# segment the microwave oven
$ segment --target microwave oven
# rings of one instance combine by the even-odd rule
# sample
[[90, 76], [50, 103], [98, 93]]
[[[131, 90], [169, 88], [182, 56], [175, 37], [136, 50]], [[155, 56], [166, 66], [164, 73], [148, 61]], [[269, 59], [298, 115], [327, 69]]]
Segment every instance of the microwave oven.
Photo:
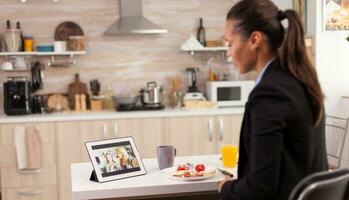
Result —
[[218, 108], [219, 107], [225, 107], [244, 106], [248, 99], [248, 96], [255, 86], [255, 81], [213, 81], [211, 82], [206, 82], [206, 93], [208, 100], [217, 103]]

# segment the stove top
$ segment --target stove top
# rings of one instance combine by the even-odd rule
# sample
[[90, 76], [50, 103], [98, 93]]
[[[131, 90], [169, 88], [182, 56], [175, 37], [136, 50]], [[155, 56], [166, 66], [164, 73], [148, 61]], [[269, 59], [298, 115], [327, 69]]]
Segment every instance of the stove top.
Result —
[[163, 110], [165, 107], [163, 105], [159, 104], [155, 104], [150, 106], [140, 105], [120, 105], [116, 107], [116, 110], [119, 111], [144, 111], [159, 110]]

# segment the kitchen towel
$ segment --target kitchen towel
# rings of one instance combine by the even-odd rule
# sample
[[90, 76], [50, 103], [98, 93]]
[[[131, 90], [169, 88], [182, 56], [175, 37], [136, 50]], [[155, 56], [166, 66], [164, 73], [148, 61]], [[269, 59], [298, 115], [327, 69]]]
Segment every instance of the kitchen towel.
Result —
[[15, 127], [15, 142], [17, 161], [17, 165], [19, 170], [22, 170], [27, 168], [27, 158], [25, 136], [25, 127]]
[[30, 170], [40, 169], [41, 168], [42, 160], [42, 156], [41, 141], [39, 133], [39, 127], [38, 127], [31, 126], [26, 128], [26, 134], [25, 132], [26, 138], [25, 142], [26, 140], [27, 169]]

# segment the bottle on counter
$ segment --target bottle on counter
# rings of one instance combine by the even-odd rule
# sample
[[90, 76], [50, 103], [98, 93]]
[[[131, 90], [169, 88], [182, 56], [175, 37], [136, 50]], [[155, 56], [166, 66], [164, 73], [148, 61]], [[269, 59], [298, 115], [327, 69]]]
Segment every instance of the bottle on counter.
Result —
[[79, 94], [76, 94], [75, 97], [75, 111], [79, 112], [80, 110], [81, 112], [81, 99], [80, 101], [81, 98]]
[[11, 24], [10, 20], [7, 20], [6, 23], [6, 29], [9, 30], [11, 29]]
[[22, 51], [20, 52], [24, 51], [24, 39], [23, 34], [21, 28], [21, 26], [19, 21], [17, 21], [16, 24], [16, 28], [19, 32], [20, 36], [19, 47], [18, 51]]
[[86, 111], [87, 110], [86, 101], [86, 95], [82, 94], [80, 96], [80, 102], [81, 100], [80, 105], [80, 110], [82, 111]]
[[197, 39], [205, 48], [206, 46], [206, 38], [205, 29], [203, 25], [203, 20], [204, 19], [200, 18], [199, 25], [197, 32]]

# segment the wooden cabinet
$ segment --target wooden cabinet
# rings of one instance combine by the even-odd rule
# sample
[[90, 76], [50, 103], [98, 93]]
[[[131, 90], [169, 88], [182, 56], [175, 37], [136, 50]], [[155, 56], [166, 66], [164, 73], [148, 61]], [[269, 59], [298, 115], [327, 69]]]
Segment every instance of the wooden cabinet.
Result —
[[[61, 122], [22, 124], [6, 124], [0, 125], [0, 164], [2, 200], [11, 200], [15, 199], [24, 200], [44, 200], [48, 199], [53, 200], [67, 200], [71, 199], [71, 175], [70, 167], [71, 163], [82, 162], [91, 162], [85, 147], [85, 142], [89, 141], [122, 137], [131, 136], [133, 137], [142, 158], [152, 158], [156, 157], [156, 147], [160, 145], [169, 144], [174, 145], [177, 149], [179, 155], [197, 155], [219, 153], [220, 146], [223, 141], [233, 142], [234, 144], [238, 144], [239, 138], [239, 132], [241, 124], [241, 115], [213, 115], [209, 116], [175, 117], [141, 118], [107, 120]], [[34, 126], [38, 130], [42, 144], [43, 160], [43, 165], [42, 169], [34, 171], [17, 171], [16, 149], [14, 145], [15, 129], [19, 126]]]
[[2, 190], [2, 199], [5, 200], [54, 200], [58, 200], [57, 187], [55, 186], [46, 186], [48, 187], [43, 187], [37, 188], [39, 187], [22, 188], [6, 189]]
[[240, 132], [242, 121], [242, 115], [223, 115], [221, 116], [217, 116], [216, 119], [216, 124], [217, 144], [217, 148], [215, 153], [220, 153], [220, 148], [222, 143], [231, 143], [239, 146]]
[[59, 177], [58, 178], [58, 185], [59, 199], [63, 200], [67, 200], [71, 199], [71, 179], [70, 164], [78, 162], [90, 162], [88, 154], [85, 147], [85, 142], [94, 140], [105, 139], [110, 137], [109, 125], [109, 121], [83, 121], [79, 122], [64, 122], [56, 123], [57, 156], [58, 170]]
[[[56, 189], [57, 185], [56, 144], [54, 123], [33, 123], [29, 124], [8, 124], [0, 126], [0, 167], [2, 196], [2, 200], [23, 199], [46, 199], [46, 197], [50, 197], [50, 199], [57, 199], [57, 192], [52, 193], [48, 196], [44, 195], [45, 188], [52, 188]], [[41, 142], [42, 158], [42, 164], [40, 169], [36, 170], [19, 170], [17, 164], [17, 157], [15, 143], [15, 131], [17, 127], [26, 127], [28, 128], [33, 127], [37, 130]], [[30, 189], [24, 191], [25, 187]], [[35, 189], [31, 188], [35, 186]]]
[[184, 155], [198, 155], [220, 153], [220, 147], [223, 142], [229, 142], [238, 145], [239, 143], [239, 138], [240, 130], [242, 119], [242, 115], [223, 115], [221, 116], [214, 116], [192, 117], [181, 117], [165, 118], [165, 133], [166, 143], [175, 146], [177, 150], [177, 155], [183, 156]]
[[141, 157], [144, 158], [152, 158], [156, 157], [156, 147], [160, 145], [164, 144], [164, 127], [162, 118], [146, 118], [142, 119], [135, 119], [115, 120], [111, 121], [111, 126], [113, 129], [112, 133], [112, 137], [119, 137], [132, 136], [136, 144]]
[[208, 117], [174, 117], [165, 119], [165, 132], [166, 144], [173, 145], [177, 148], [177, 155], [181, 156], [190, 155], [199, 155], [211, 153], [215, 151], [214, 117]]
[[85, 142], [89, 141], [129, 136], [133, 137], [142, 158], [146, 158], [155, 157], [156, 153], [156, 146], [163, 144], [163, 126], [161, 118], [149, 119], [134, 119], [116, 120], [94, 121], [66, 122], [56, 123], [57, 151], [58, 173], [60, 175], [58, 179], [59, 187], [59, 199], [63, 200], [67, 200], [71, 199], [71, 185], [70, 164], [78, 162], [90, 162], [89, 156], [85, 147]]

